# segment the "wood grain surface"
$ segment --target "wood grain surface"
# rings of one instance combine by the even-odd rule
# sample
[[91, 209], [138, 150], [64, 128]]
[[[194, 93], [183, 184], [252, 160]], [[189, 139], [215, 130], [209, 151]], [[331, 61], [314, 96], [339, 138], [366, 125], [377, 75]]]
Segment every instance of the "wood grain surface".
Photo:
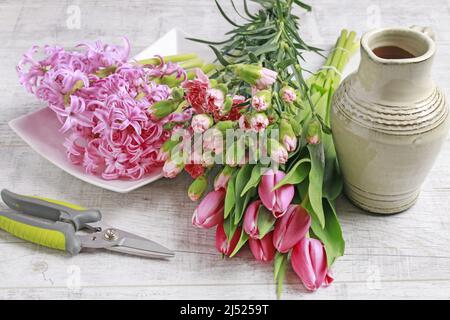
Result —
[[[248, 250], [243, 250], [236, 258], [223, 260], [214, 247], [214, 231], [196, 229], [191, 226], [191, 215], [195, 206], [185, 194], [190, 180], [185, 174], [173, 180], [161, 180], [128, 194], [116, 194], [87, 184], [65, 173], [38, 155], [8, 128], [8, 121], [44, 106], [18, 85], [15, 67], [22, 53], [35, 44], [57, 44], [71, 48], [83, 40], [101, 40], [119, 43], [121, 36], [126, 35], [132, 41], [134, 55], [172, 28], [177, 27], [195, 36], [219, 40], [230, 27], [220, 16], [212, 0], [116, 0], [100, 1], [0, 0], [0, 186], [20, 193], [45, 196], [101, 209], [105, 220], [111, 224], [155, 240], [176, 251], [176, 257], [170, 261], [149, 260], [107, 252], [85, 252], [75, 257], [24, 242], [0, 230], [0, 299], [53, 299], [156, 298], [229, 299], [276, 298], [271, 266], [255, 262]], [[345, 255], [334, 266], [335, 281], [332, 286], [313, 293], [306, 292], [293, 272], [288, 271], [283, 299], [341, 299], [450, 298], [450, 138], [445, 146], [423, 188], [420, 198], [413, 208], [399, 215], [377, 216], [366, 214], [352, 205], [343, 196], [338, 202], [338, 210], [347, 246]], [[437, 82], [448, 94], [450, 85], [450, 24], [450, 1], [435, 0], [359, 1], [315, 0], [313, 13], [302, 15], [302, 35], [314, 44], [325, 47], [332, 45], [341, 29], [347, 28], [362, 32], [377, 26], [408, 26], [414, 24], [431, 26], [438, 34], [438, 53], [435, 60], [434, 75]], [[80, 28], [70, 29], [73, 10], [80, 12]], [[228, 1], [223, 0], [225, 11], [232, 11]]]

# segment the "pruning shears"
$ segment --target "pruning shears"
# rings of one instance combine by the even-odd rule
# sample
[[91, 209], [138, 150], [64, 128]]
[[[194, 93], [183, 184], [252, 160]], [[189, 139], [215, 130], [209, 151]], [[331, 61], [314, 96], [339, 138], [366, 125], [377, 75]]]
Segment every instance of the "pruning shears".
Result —
[[[8, 212], [0, 212], [0, 228], [13, 235], [24, 240], [54, 249], [65, 251], [72, 255], [77, 255], [83, 248], [103, 249], [151, 258], [169, 258], [175, 256], [172, 251], [155, 242], [131, 233], [106, 225], [101, 221], [102, 217], [101, 212], [95, 209], [86, 209], [76, 205], [61, 201], [38, 197], [19, 195], [3, 188], [1, 195], [3, 202], [14, 211]], [[78, 230], [86, 234], [77, 234]]]

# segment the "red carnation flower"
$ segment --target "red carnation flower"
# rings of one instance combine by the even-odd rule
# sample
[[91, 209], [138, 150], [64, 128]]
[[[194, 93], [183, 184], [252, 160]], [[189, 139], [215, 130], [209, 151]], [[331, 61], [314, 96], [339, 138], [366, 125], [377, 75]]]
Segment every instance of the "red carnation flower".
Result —
[[204, 82], [200, 80], [194, 79], [196, 80], [191, 80], [186, 82], [183, 86], [186, 91], [186, 98], [189, 103], [193, 108], [197, 114], [205, 113], [205, 108], [207, 104], [207, 96], [206, 92], [210, 84]]
[[205, 168], [202, 165], [198, 164], [186, 164], [185, 167], [185, 171], [189, 173], [192, 178], [195, 179], [204, 174], [204, 172]]

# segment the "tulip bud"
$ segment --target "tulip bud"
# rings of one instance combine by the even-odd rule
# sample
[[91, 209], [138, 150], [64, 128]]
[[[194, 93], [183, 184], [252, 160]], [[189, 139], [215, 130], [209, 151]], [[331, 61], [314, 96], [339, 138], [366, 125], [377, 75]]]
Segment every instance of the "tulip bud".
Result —
[[238, 227], [233, 235], [231, 240], [228, 240], [222, 223], [221, 223], [217, 226], [216, 233], [216, 249], [223, 254], [227, 256], [229, 256], [235, 249], [239, 241], [241, 234], [242, 230]]
[[174, 100], [163, 100], [161, 101], [156, 102], [151, 106], [149, 107], [149, 111], [151, 114], [151, 118], [154, 120], [159, 120], [167, 116], [176, 110], [178, 105]]
[[290, 124], [286, 119], [282, 119], [280, 123], [280, 134], [281, 142], [284, 146], [288, 152], [294, 151], [297, 146], [297, 138], [294, 133], [292, 126]]
[[189, 198], [193, 201], [197, 201], [202, 196], [206, 189], [208, 185], [206, 175], [202, 175], [198, 177], [193, 181], [188, 189], [188, 194]]
[[211, 228], [216, 225], [223, 221], [224, 207], [224, 203], [226, 192], [225, 190], [219, 190], [210, 192], [204, 197], [195, 210], [192, 219], [192, 223], [196, 226], [202, 228]]
[[267, 262], [272, 261], [275, 255], [276, 250], [273, 244], [273, 232], [267, 234], [261, 239], [255, 239], [251, 238], [248, 240], [250, 249], [256, 259], [263, 262]]
[[262, 177], [258, 189], [258, 193], [261, 200], [265, 207], [271, 211], [272, 211], [273, 215], [277, 218], [283, 215], [291, 202], [294, 196], [295, 191], [294, 186], [288, 184], [281, 187], [275, 190], [272, 189], [285, 177], [285, 173], [279, 170], [275, 173], [272, 169], [266, 172]]
[[332, 270], [328, 270], [327, 274], [324, 280], [324, 286], [326, 287], [330, 285], [331, 285], [331, 284], [334, 280], [334, 276], [332, 272], [330, 271]]
[[308, 123], [308, 125], [306, 131], [306, 139], [309, 144], [318, 144], [320, 143], [321, 135], [321, 125], [319, 121], [315, 118]]
[[247, 207], [244, 217], [243, 227], [245, 232], [253, 239], [260, 239], [264, 237], [268, 232], [270, 232], [275, 222], [275, 218], [273, 216], [262, 204], [260, 200], [256, 200]]
[[291, 103], [293, 103], [297, 98], [296, 92], [295, 91], [292, 87], [288, 86], [284, 86], [280, 91], [280, 96], [283, 101], [290, 104]]
[[252, 97], [251, 103], [253, 108], [258, 111], [264, 111], [268, 109], [271, 105], [272, 94], [271, 91], [267, 90], [263, 90], [258, 92]]
[[258, 65], [237, 64], [232, 67], [237, 77], [260, 90], [266, 89], [272, 85], [276, 80], [277, 76], [277, 72], [262, 67]]
[[288, 252], [292, 248], [303, 238], [304, 238], [310, 227], [311, 223], [311, 219], [308, 213], [304, 208], [299, 205], [290, 205], [287, 209], [284, 215], [277, 220], [275, 224], [273, 243], [275, 247], [279, 252], [284, 253]]
[[295, 246], [292, 252], [291, 259], [291, 263], [294, 270], [301, 280], [306, 288], [311, 291], [315, 291], [323, 285], [328, 285], [333, 279], [331, 275], [328, 271], [326, 252], [324, 246], [319, 240], [311, 238], [302, 238]]
[[225, 166], [221, 172], [217, 175], [214, 181], [214, 189], [217, 190], [222, 189], [226, 189], [229, 181], [235, 169], [229, 166]]
[[265, 130], [269, 124], [268, 116], [264, 113], [255, 113], [250, 117], [249, 121], [250, 129], [256, 132], [261, 132]]
[[204, 132], [212, 126], [213, 122], [213, 120], [209, 115], [205, 114], [197, 114], [192, 117], [192, 119], [191, 126], [194, 132], [200, 134]]
[[287, 162], [288, 158], [288, 152], [284, 146], [280, 144], [277, 140], [273, 139], [268, 140], [269, 150], [269, 154], [271, 159], [276, 163], [283, 164]]

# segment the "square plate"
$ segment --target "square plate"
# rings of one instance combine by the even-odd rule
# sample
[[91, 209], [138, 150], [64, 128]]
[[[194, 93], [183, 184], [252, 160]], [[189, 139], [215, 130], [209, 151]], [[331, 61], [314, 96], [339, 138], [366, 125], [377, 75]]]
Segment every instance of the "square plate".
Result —
[[[32, 148], [43, 157], [61, 169], [77, 178], [94, 185], [105, 189], [121, 193], [127, 193], [161, 178], [162, 176], [162, 169], [157, 169], [138, 180], [105, 180], [100, 177], [87, 174], [81, 166], [74, 165], [68, 161], [63, 144], [67, 136], [58, 132], [61, 125], [54, 113], [48, 108], [43, 108], [36, 111], [13, 120], [9, 122], [9, 126]], [[177, 29], [173, 29], [166, 34], [133, 58], [139, 60], [153, 57], [155, 54], [164, 55], [172, 55], [180, 53], [196, 53], [206, 61], [212, 61], [213, 58], [208, 47], [185, 39], [187, 35]]]

